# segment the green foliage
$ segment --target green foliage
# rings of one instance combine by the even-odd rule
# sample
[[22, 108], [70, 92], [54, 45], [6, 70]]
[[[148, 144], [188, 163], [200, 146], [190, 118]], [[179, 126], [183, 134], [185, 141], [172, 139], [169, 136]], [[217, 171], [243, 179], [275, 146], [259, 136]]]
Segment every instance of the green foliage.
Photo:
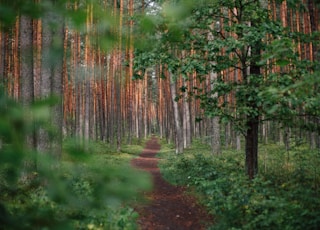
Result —
[[297, 142], [289, 152], [279, 145], [265, 145], [260, 147], [260, 174], [251, 182], [243, 173], [244, 156], [238, 152], [226, 151], [220, 156], [211, 157], [209, 148], [197, 142], [193, 148], [187, 150], [185, 154], [177, 156], [173, 154], [162, 153], [161, 171], [170, 182], [189, 186], [195, 190], [208, 210], [215, 218], [216, 222], [210, 229], [318, 229], [320, 224], [319, 211], [320, 203], [319, 196], [320, 176], [318, 168], [319, 163], [319, 152], [310, 150]]
[[10, 28], [14, 23], [16, 19], [16, 16], [20, 14], [27, 15], [34, 18], [38, 18], [39, 17], [41, 13], [41, 6], [33, 1], [17, 0], [1, 0], [0, 3], [0, 26], [1, 30], [4, 29], [6, 30]]
[[[306, 125], [303, 120], [298, 119], [304, 115], [308, 115], [315, 118], [319, 116], [319, 92], [318, 88], [319, 62], [301, 59], [298, 54], [296, 44], [308, 44], [312, 42], [315, 47], [319, 46], [318, 41], [319, 31], [308, 34], [293, 32], [283, 27], [279, 21], [275, 21], [270, 18], [266, 3], [255, 1], [208, 1], [204, 0], [195, 2], [191, 1], [171, 1], [164, 4], [162, 10], [155, 14], [143, 16], [140, 22], [141, 32], [145, 31], [143, 41], [151, 46], [139, 46], [135, 56], [135, 79], [142, 78], [146, 68], [152, 68], [159, 63], [166, 67], [175, 78], [182, 76], [187, 80], [191, 73], [196, 72], [198, 78], [202, 81], [209, 77], [210, 73], [214, 72], [218, 75], [217, 79], [211, 82], [211, 91], [201, 89], [197, 86], [192, 89], [181, 88], [183, 92], [194, 96], [201, 101], [201, 105], [208, 117], [218, 116], [222, 122], [233, 122], [233, 127], [242, 132], [246, 130], [246, 117], [262, 117], [266, 120], [278, 121], [289, 126], [296, 126], [315, 131], [319, 130], [319, 125], [315, 122]], [[219, 74], [222, 72], [239, 71], [242, 80], [229, 81]], [[246, 71], [256, 65], [261, 69], [261, 74], [251, 74]], [[299, 1], [290, 1], [287, 5], [297, 7], [301, 10], [305, 10]], [[225, 99], [221, 104], [221, 98], [229, 96], [234, 94], [236, 106]], [[190, 50], [196, 50], [195, 54], [190, 55]], [[273, 72], [274, 68], [281, 69], [277, 73]], [[236, 12], [228, 15], [227, 11]], [[188, 55], [181, 55], [182, 51]], [[300, 114], [303, 108], [304, 114]], [[138, 74], [139, 70], [143, 74]]]
[[[32, 107], [23, 107], [6, 96], [5, 92], [1, 88], [0, 93], [0, 215], [0, 225], [6, 229], [136, 229], [135, 222], [138, 214], [129, 206], [139, 198], [140, 191], [150, 189], [149, 176], [128, 166], [132, 158], [142, 147], [134, 146], [131, 153], [132, 154], [109, 152], [105, 143], [92, 143], [86, 151], [84, 147], [74, 140], [67, 140], [64, 144], [64, 152], [61, 163], [47, 154], [35, 152], [27, 141], [28, 137], [38, 129], [46, 126], [46, 111], [53, 101], [49, 100], [38, 102]], [[131, 149], [128, 145], [126, 149]]]

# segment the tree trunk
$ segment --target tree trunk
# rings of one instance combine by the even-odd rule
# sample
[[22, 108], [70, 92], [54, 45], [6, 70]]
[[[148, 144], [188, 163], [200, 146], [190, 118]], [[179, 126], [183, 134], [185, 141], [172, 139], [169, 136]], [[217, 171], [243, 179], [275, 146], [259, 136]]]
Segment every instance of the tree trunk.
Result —
[[[4, 83], [5, 69], [5, 65], [6, 49], [6, 37], [7, 37], [6, 33], [2, 32], [0, 32], [0, 84], [2, 84]], [[20, 27], [21, 29], [21, 24]]]
[[[63, 18], [56, 14], [50, 12], [43, 17], [42, 24], [42, 59], [41, 68], [40, 91], [40, 96], [42, 100], [52, 96], [62, 97], [63, 61], [63, 51], [64, 33]], [[63, 116], [62, 103], [59, 102], [58, 104], [51, 108], [49, 120], [56, 132], [52, 139], [50, 137], [48, 131], [43, 127], [39, 130], [38, 137], [38, 149], [41, 154], [50, 153], [53, 158], [58, 159], [61, 157], [62, 147], [62, 130]], [[51, 1], [53, 5], [55, 1]]]
[[[52, 60], [54, 59], [52, 46], [53, 38], [52, 27], [51, 23], [53, 23], [53, 13], [47, 13], [42, 20], [42, 46], [41, 51], [42, 57], [41, 61], [40, 94], [38, 99], [42, 100], [47, 99], [51, 96], [51, 83], [53, 66]], [[37, 149], [40, 154], [37, 160], [37, 166], [39, 170], [46, 164], [43, 164], [42, 160], [42, 156], [51, 154], [50, 143], [50, 139], [47, 127], [42, 125], [39, 130], [37, 134]], [[49, 116], [45, 122], [48, 124], [50, 120]]]
[[179, 110], [177, 101], [176, 100], [177, 95], [176, 88], [176, 83], [171, 73], [169, 73], [170, 77], [170, 82], [171, 96], [173, 107], [174, 118], [175, 130], [176, 150], [176, 154], [183, 153], [183, 136], [182, 127], [181, 118]]
[[18, 100], [19, 96], [19, 81], [20, 75], [19, 56], [19, 51], [18, 53], [19, 47], [19, 33], [20, 33], [19, 29], [20, 25], [19, 20], [17, 20], [14, 31], [15, 31], [14, 35], [13, 48], [13, 70], [12, 89], [12, 95], [14, 99]]
[[255, 116], [251, 117], [247, 117], [247, 130], [245, 138], [246, 144], [245, 143], [246, 161], [246, 172], [249, 177], [249, 179], [253, 179], [258, 172], [258, 134], [259, 122], [259, 118], [258, 116]]
[[217, 155], [221, 154], [221, 149], [220, 132], [220, 128], [219, 117], [213, 117], [212, 119], [211, 117], [212, 131], [212, 136], [211, 140], [212, 154]]
[[91, 100], [91, 92], [90, 81], [90, 77], [86, 76], [85, 83], [85, 99], [84, 97], [85, 103], [84, 121], [84, 141], [85, 147], [88, 147], [88, 143], [90, 138], [90, 130], [89, 132], [90, 126], [90, 109], [92, 105], [90, 104]]
[[[184, 93], [183, 108], [183, 122], [184, 140], [184, 148], [186, 148], [190, 147], [192, 141], [191, 124], [191, 120], [190, 105], [189, 101], [188, 94], [187, 92]], [[187, 84], [187, 81], [185, 80], [182, 81], [184, 82], [182, 83]]]
[[[259, 126], [259, 110], [255, 100], [247, 102], [248, 107], [252, 110], [250, 115], [248, 115], [246, 120], [247, 128], [245, 139], [246, 143], [245, 145], [246, 157], [246, 172], [250, 179], [254, 178], [258, 172], [258, 148]], [[260, 58], [260, 42], [256, 42], [251, 48], [253, 59], [250, 67], [248, 72], [256, 78], [261, 77], [260, 68], [257, 63]], [[248, 79], [246, 74], [248, 70], [244, 70], [244, 79], [248, 85], [247, 87], [255, 89], [255, 85]], [[253, 92], [249, 88], [249, 94], [254, 97], [256, 97]]]
[[[21, 101], [24, 107], [30, 106], [34, 99], [34, 92], [33, 69], [33, 32], [32, 19], [26, 16], [21, 16], [20, 19], [20, 72], [21, 74], [20, 79], [20, 83]], [[22, 177], [22, 181], [26, 180], [28, 176], [28, 172], [36, 169], [36, 163], [32, 160], [26, 160], [24, 163], [24, 167]], [[35, 149], [35, 137], [33, 133], [30, 133], [26, 138], [26, 144], [31, 150]]]
[[63, 75], [64, 43], [64, 39], [65, 35], [64, 30], [64, 25], [63, 18], [55, 15], [54, 20], [57, 23], [53, 31], [53, 38], [55, 42], [53, 48], [55, 51], [55, 57], [54, 62], [52, 66], [51, 93], [52, 95], [56, 96], [59, 100], [57, 104], [53, 106], [51, 113], [52, 118], [51, 121], [55, 131], [54, 139], [52, 141], [52, 153], [55, 159], [60, 159], [62, 152], [62, 139], [63, 117], [63, 105], [62, 101], [63, 93]]
[[[217, 155], [221, 154], [221, 146], [220, 127], [220, 121], [219, 117], [215, 116], [216, 117], [211, 118], [211, 142], [212, 154]], [[210, 90], [212, 90], [213, 86], [211, 86], [212, 82], [214, 82], [217, 78], [217, 74], [212, 72], [210, 74]], [[215, 98], [217, 98], [218, 97], [217, 92], [215, 95], [211, 95]]]
[[21, 65], [20, 64], [21, 71], [20, 83], [21, 99], [23, 105], [28, 106], [32, 103], [34, 99], [33, 72], [33, 32], [32, 19], [26, 16], [21, 16], [20, 19], [20, 59]]

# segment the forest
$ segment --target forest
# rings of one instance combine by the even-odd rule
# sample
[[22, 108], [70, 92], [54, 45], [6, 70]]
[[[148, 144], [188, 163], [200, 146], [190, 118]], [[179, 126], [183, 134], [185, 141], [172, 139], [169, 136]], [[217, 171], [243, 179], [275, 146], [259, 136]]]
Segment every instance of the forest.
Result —
[[0, 0], [0, 229], [138, 229], [136, 206], [144, 201], [140, 194], [152, 189], [152, 181], [147, 173], [130, 167], [130, 161], [141, 153], [150, 137], [158, 139], [162, 147], [158, 154], [160, 171], [167, 182], [179, 186], [186, 186], [215, 220], [208, 229], [320, 229], [320, 77], [320, 3], [316, 0], [66, 0]]

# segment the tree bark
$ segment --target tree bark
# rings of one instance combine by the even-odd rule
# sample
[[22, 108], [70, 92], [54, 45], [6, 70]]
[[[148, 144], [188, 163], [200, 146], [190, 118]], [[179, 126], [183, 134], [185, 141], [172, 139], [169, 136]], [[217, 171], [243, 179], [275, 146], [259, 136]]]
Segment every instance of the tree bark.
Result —
[[[217, 155], [221, 154], [221, 146], [220, 127], [220, 121], [219, 117], [215, 116], [216, 117], [211, 118], [211, 133], [212, 137], [211, 138], [211, 142], [212, 154]], [[210, 90], [212, 90], [212, 88], [211, 84], [213, 84], [212, 82], [217, 79], [217, 74], [212, 72], [210, 74]], [[211, 95], [215, 98], [219, 97], [218, 96], [216, 93], [215, 95]]]
[[[246, 125], [247, 123], [247, 129], [245, 138], [246, 144], [245, 142], [246, 162], [246, 171], [249, 179], [253, 179], [257, 175], [258, 171], [258, 147], [259, 125], [259, 114], [257, 105], [255, 100], [246, 102], [248, 106], [251, 110], [251, 114], [247, 116]], [[258, 60], [260, 57], [260, 42], [258, 42], [252, 46], [252, 51], [251, 55], [253, 55], [253, 59], [249, 71], [250, 75], [254, 75], [255, 78], [260, 77], [260, 68], [257, 64]], [[248, 83], [247, 87], [255, 88], [255, 85], [248, 79], [246, 73], [244, 73], [244, 80]], [[257, 95], [250, 95], [254, 97]], [[249, 91], [250, 94], [254, 93]], [[248, 72], [245, 69], [244, 72]]]
[[[42, 57], [41, 68], [40, 91], [40, 95], [41, 99], [46, 99], [53, 96], [62, 98], [63, 61], [63, 53], [64, 31], [63, 18], [55, 12], [48, 11], [42, 19]], [[62, 150], [62, 134], [63, 112], [61, 100], [57, 104], [50, 108], [50, 114], [49, 121], [47, 121], [55, 130], [53, 138], [50, 137], [48, 131], [43, 127], [40, 128], [38, 135], [37, 146], [40, 153], [45, 154], [50, 154], [56, 160], [60, 159]], [[54, 0], [49, 2], [55, 4]]]
[[177, 101], [176, 100], [177, 95], [176, 88], [176, 82], [173, 78], [172, 73], [169, 73], [170, 80], [170, 84], [171, 96], [173, 108], [174, 117], [175, 131], [176, 149], [176, 154], [183, 153], [183, 134], [182, 127], [181, 118], [179, 110]]
[[246, 170], [247, 174], [249, 177], [249, 179], [253, 179], [258, 172], [258, 137], [259, 117], [257, 116], [253, 116], [251, 117], [247, 117], [247, 130], [245, 138], [246, 144], [245, 143], [246, 161]]
[[56, 22], [56, 26], [53, 30], [53, 34], [54, 44], [53, 48], [55, 51], [55, 57], [54, 62], [52, 68], [51, 91], [52, 95], [58, 98], [58, 103], [52, 107], [51, 113], [52, 119], [51, 119], [53, 128], [54, 126], [55, 132], [54, 138], [52, 141], [52, 153], [55, 159], [59, 160], [61, 158], [62, 150], [62, 140], [63, 118], [63, 102], [62, 104], [63, 96], [63, 75], [64, 43], [64, 39], [65, 35], [64, 30], [65, 30], [63, 18], [57, 15], [54, 15], [54, 21]]
[[[184, 148], [186, 148], [190, 147], [192, 141], [191, 124], [191, 119], [190, 106], [188, 94], [187, 92], [184, 93], [183, 108], [183, 121], [184, 139]], [[184, 84], [187, 84], [187, 82], [185, 79], [183, 80]]]
[[[0, 84], [2, 84], [4, 83], [5, 69], [5, 65], [6, 49], [6, 37], [7, 37], [6, 33], [2, 32], [0, 32]], [[20, 26], [21, 28], [21, 25]]]
[[[34, 100], [34, 92], [33, 69], [33, 30], [32, 19], [26, 16], [21, 16], [20, 19], [20, 74], [21, 72], [20, 80], [20, 84], [21, 99], [20, 99], [24, 107], [29, 107]], [[24, 163], [24, 167], [21, 180], [25, 181], [27, 179], [29, 172], [36, 169], [36, 162], [33, 160], [26, 160]], [[32, 132], [26, 136], [26, 145], [30, 150], [34, 150], [36, 146], [35, 140], [35, 136]]]
[[[45, 15], [42, 20], [42, 46], [41, 50], [42, 54], [41, 70], [40, 87], [40, 96], [39, 94], [41, 100], [49, 98], [51, 95], [51, 84], [53, 65], [52, 61], [54, 60], [53, 53], [52, 45], [53, 39], [53, 33], [51, 25], [54, 21], [53, 14], [50, 12]], [[39, 130], [37, 137], [37, 149], [40, 154], [50, 154], [50, 140], [48, 130], [42, 126]], [[37, 167], [42, 167], [41, 160], [37, 162]], [[49, 122], [50, 116], [47, 122]]]
[[33, 30], [32, 19], [26, 16], [21, 16], [20, 19], [20, 64], [21, 62], [20, 69], [21, 74], [20, 81], [21, 101], [23, 105], [28, 106], [33, 102], [34, 98], [33, 65]]

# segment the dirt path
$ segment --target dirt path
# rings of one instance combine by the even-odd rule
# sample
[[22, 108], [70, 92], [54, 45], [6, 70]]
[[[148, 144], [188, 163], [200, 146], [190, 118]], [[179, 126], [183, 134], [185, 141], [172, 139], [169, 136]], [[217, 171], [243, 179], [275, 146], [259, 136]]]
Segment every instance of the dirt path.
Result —
[[136, 209], [139, 214], [139, 218], [138, 223], [141, 230], [200, 230], [205, 229], [204, 225], [212, 220], [203, 209], [197, 203], [194, 197], [185, 194], [185, 188], [171, 185], [164, 180], [161, 175], [158, 166], [158, 160], [155, 156], [160, 149], [160, 146], [156, 138], [153, 138], [147, 142], [145, 148], [138, 158], [136, 158], [132, 161], [132, 165], [137, 168], [144, 170], [152, 174], [154, 186], [153, 191], [145, 195], [150, 202], [143, 206]]

